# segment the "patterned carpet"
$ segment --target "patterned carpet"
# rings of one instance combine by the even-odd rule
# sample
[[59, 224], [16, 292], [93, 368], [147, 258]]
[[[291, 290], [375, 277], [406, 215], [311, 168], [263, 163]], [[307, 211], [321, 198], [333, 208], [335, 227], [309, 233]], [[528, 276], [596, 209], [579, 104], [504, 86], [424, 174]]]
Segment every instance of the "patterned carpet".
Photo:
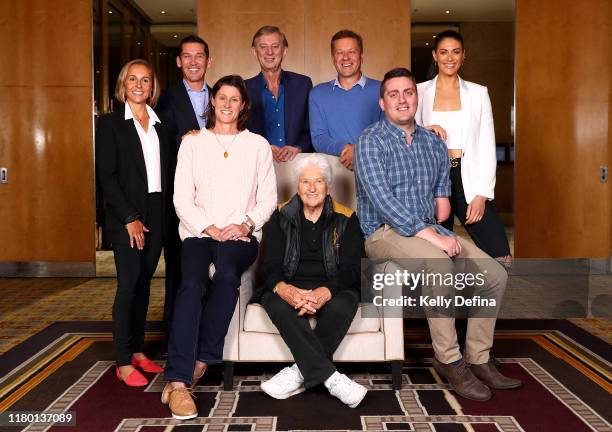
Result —
[[[61, 322], [53, 324], [0, 357], [0, 411], [21, 411], [70, 412], [76, 416], [75, 426], [31, 425], [21, 430], [34, 431], [139, 431], [144, 432], [247, 431], [380, 431], [385, 430], [408, 431], [611, 431], [612, 413], [609, 409], [612, 389], [609, 345], [567, 321], [559, 320], [503, 320], [498, 323], [494, 352], [500, 358], [503, 372], [524, 381], [523, 389], [494, 392], [494, 398], [485, 403], [469, 401], [455, 395], [431, 367], [431, 348], [423, 321], [407, 321], [405, 334], [407, 360], [404, 365], [402, 390], [396, 393], [390, 389], [390, 372], [384, 364], [341, 364], [340, 369], [368, 388], [369, 393], [357, 409], [348, 408], [320, 387], [282, 401], [274, 400], [259, 390], [259, 384], [285, 365], [259, 363], [237, 364], [233, 391], [222, 391], [220, 369], [210, 371], [197, 388], [195, 395], [200, 417], [188, 422], [173, 421], [166, 407], [158, 401], [163, 384], [161, 376], [148, 375], [151, 384], [143, 389], [128, 388], [115, 379], [109, 322]], [[163, 364], [164, 342], [157, 322], [149, 323], [146, 351]]]

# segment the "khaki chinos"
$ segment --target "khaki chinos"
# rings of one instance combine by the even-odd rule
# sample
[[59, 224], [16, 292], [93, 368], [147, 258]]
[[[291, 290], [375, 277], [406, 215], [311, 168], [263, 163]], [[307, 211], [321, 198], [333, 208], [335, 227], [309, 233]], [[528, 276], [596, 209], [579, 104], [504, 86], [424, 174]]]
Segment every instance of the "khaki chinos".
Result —
[[[507, 283], [507, 273], [497, 261], [487, 255], [472, 243], [458, 237], [462, 250], [456, 258], [465, 258], [465, 269], [459, 269], [445, 252], [426, 240], [416, 237], [406, 237], [399, 234], [389, 225], [383, 225], [365, 240], [365, 249], [368, 257], [372, 259], [396, 259], [401, 266], [401, 259], [423, 259], [415, 262], [420, 268], [405, 269], [413, 272], [424, 270], [429, 273], [454, 273], [461, 270], [468, 272], [486, 274], [486, 284], [474, 293], [484, 298], [495, 298], [499, 306]], [[485, 318], [469, 317], [464, 352], [464, 361], [473, 364], [482, 364], [488, 362], [493, 341], [496, 318], [490, 317]], [[454, 318], [428, 318], [433, 347], [437, 360], [445, 364], [453, 362], [462, 358], [457, 338]]]

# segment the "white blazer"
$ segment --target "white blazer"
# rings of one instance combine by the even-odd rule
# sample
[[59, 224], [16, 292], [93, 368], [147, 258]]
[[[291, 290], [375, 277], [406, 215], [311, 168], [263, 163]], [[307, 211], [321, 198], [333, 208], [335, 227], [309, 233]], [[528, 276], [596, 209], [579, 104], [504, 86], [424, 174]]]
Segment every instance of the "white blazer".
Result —
[[[463, 128], [461, 140], [463, 148], [461, 164], [461, 172], [466, 201], [470, 203], [477, 194], [492, 200], [494, 196], [494, 191], [496, 179], [496, 145], [491, 104], [487, 88], [481, 85], [459, 79], [460, 83], [461, 115]], [[437, 76], [435, 78], [417, 85], [418, 97], [418, 106], [415, 118], [417, 123], [423, 126], [431, 126], [431, 116], [434, 104]]]

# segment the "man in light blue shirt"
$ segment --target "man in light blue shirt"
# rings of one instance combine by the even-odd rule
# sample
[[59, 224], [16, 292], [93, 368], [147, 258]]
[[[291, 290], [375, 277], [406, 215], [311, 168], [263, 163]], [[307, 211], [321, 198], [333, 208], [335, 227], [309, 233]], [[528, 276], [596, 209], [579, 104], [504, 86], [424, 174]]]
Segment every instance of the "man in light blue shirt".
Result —
[[209, 88], [205, 82], [206, 71], [211, 64], [210, 51], [207, 43], [197, 35], [190, 35], [183, 39], [179, 46], [179, 54], [176, 59], [177, 67], [181, 69], [183, 77], [181, 81], [168, 88], [163, 92], [155, 109], [165, 122], [175, 138], [177, 150], [183, 137], [187, 132], [204, 128], [206, 123], [205, 114], [209, 101]]
[[361, 70], [363, 59], [363, 42], [361, 36], [350, 30], [341, 30], [332, 37], [331, 44], [332, 59], [338, 75], [335, 80], [320, 84], [313, 88], [309, 97], [309, 107], [310, 129], [313, 146], [317, 152], [325, 153], [339, 156], [342, 164], [349, 169], [353, 170], [354, 147], [361, 132], [368, 126], [381, 118], [381, 111], [378, 103], [380, 82], [366, 77]]

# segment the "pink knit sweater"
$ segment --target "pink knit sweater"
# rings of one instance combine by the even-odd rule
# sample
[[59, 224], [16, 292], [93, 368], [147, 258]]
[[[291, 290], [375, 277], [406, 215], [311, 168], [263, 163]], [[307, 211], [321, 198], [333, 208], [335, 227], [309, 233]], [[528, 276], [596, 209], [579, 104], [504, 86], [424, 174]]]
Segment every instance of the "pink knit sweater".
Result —
[[210, 130], [202, 129], [199, 134], [186, 136], [181, 143], [175, 177], [174, 204], [180, 221], [179, 233], [182, 240], [189, 237], [207, 237], [203, 230], [213, 224], [218, 228], [222, 228], [232, 223], [239, 224], [245, 221], [247, 214], [256, 225], [254, 235], [261, 241], [261, 228], [271, 215], [277, 204], [277, 196], [276, 181], [269, 142], [261, 136], [245, 130], [240, 132], [228, 150], [229, 156], [224, 159], [224, 150]]

